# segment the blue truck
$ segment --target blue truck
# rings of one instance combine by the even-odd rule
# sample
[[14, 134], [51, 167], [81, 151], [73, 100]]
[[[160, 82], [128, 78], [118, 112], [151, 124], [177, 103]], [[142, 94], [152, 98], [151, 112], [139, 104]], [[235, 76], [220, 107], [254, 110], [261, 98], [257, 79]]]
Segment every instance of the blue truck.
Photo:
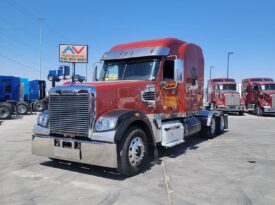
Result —
[[7, 119], [12, 115], [16, 113], [22, 115], [27, 114], [31, 110], [38, 111], [42, 111], [47, 108], [46, 87], [46, 82], [42, 80], [38, 80], [28, 81], [28, 79], [11, 76], [0, 76], [0, 120]]

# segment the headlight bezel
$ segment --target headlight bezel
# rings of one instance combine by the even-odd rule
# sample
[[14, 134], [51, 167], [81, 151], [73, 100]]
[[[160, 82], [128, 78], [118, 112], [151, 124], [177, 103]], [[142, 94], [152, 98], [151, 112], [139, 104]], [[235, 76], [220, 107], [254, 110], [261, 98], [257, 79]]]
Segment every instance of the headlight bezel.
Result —
[[103, 116], [101, 117], [96, 121], [95, 126], [95, 131], [97, 132], [101, 132], [115, 130], [117, 126], [118, 122], [118, 117], [112, 116]]
[[37, 125], [43, 127], [48, 128], [49, 122], [49, 117], [48, 110], [46, 110], [44, 111], [38, 115], [37, 120]]

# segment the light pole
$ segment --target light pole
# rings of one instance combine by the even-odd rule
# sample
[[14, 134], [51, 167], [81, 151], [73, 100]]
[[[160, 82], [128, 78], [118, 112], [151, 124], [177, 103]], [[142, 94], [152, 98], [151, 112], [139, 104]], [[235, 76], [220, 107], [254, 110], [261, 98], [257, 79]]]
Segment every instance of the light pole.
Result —
[[228, 54], [227, 58], [228, 56], [227, 61], [227, 79], [229, 76], [229, 56], [234, 54], [234, 52], [228, 52]]
[[212, 70], [214, 67], [215, 66], [210, 66], [210, 81], [212, 77]]
[[88, 63], [86, 63], [86, 83], [87, 81], [87, 74], [88, 70], [87, 72], [88, 68]]
[[44, 19], [43, 18], [39, 18], [40, 26], [40, 52], [39, 50], [40, 54], [40, 78], [39, 78], [41, 81], [42, 77], [42, 24]]

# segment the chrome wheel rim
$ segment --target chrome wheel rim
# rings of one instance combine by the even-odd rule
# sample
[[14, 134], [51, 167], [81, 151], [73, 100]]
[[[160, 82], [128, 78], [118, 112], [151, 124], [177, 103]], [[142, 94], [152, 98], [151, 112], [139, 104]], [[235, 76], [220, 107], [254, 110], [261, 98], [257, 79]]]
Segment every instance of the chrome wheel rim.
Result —
[[38, 104], [36, 104], [35, 109], [38, 111], [42, 111], [43, 107], [40, 103]]
[[216, 123], [215, 118], [212, 118], [211, 121], [211, 133], [212, 135], [215, 134], [216, 128]]
[[142, 139], [143, 138], [138, 137], [134, 137], [131, 141], [129, 147], [128, 158], [131, 165], [135, 167], [139, 165], [142, 161], [144, 157], [145, 147], [144, 148], [144, 143]]
[[21, 113], [26, 113], [27, 109], [25, 105], [20, 105], [17, 107], [18, 113], [23, 114]]
[[3, 107], [1, 108], [0, 109], [0, 117], [3, 118], [7, 118], [9, 114], [9, 110], [7, 108]]

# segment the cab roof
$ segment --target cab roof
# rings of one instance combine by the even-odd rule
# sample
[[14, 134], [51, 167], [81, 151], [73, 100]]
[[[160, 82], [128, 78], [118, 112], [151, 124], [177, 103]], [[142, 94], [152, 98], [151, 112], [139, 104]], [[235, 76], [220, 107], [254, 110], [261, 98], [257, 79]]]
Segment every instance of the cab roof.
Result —
[[268, 81], [266, 82], [271, 82], [275, 81], [271, 78], [267, 77], [255, 77], [253, 78], [248, 78], [242, 80], [244, 81], [257, 82]]
[[223, 82], [231, 82], [235, 83], [235, 80], [231, 78], [213, 78], [209, 80], [214, 83]]
[[271, 81], [260, 81], [258, 82], [252, 83], [255, 85], [260, 85], [271, 84], [275, 84], [274, 80], [273, 82]]
[[179, 47], [187, 43], [187, 42], [180, 40], [176, 38], [160, 38], [162, 39], [147, 40], [134, 42], [122, 44], [119, 44], [111, 48], [111, 50], [121, 50], [133, 48], [137, 48], [152, 47], [166, 47], [170, 48], [175, 47]]

